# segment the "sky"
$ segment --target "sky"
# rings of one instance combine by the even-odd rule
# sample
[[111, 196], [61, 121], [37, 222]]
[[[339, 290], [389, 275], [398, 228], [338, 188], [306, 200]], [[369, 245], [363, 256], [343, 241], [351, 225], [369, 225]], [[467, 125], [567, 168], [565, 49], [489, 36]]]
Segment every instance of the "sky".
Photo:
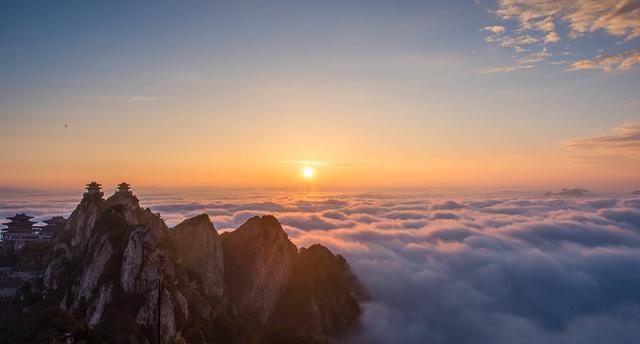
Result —
[[[477, 1], [219, 1], [58, 1], [54, 2], [4, 1], [0, 3], [0, 119], [0, 187], [76, 188], [93, 179], [110, 186], [125, 180], [137, 186], [179, 187], [348, 188], [460, 187], [491, 188], [538, 188], [583, 187], [599, 190], [631, 191], [640, 188], [640, 13], [638, 0], [592, 0], [564, 1], [483, 0]], [[312, 178], [304, 178], [301, 170], [309, 166], [315, 170]]]

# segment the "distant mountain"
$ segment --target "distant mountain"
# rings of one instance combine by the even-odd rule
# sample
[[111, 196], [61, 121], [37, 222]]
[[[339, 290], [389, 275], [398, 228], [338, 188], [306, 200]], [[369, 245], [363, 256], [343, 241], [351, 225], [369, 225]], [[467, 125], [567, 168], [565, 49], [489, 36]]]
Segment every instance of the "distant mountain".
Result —
[[356, 327], [362, 312], [360, 302], [366, 299], [366, 291], [344, 258], [317, 244], [298, 251], [274, 216], [253, 217], [234, 231], [219, 236], [207, 215], [199, 215], [169, 229], [160, 216], [140, 207], [138, 200], [132, 193], [119, 191], [105, 200], [100, 193], [87, 193], [71, 215], [64, 230], [51, 242], [28, 245], [20, 252], [5, 252], [0, 264], [9, 264], [15, 269], [27, 267], [43, 278], [26, 281], [17, 289], [15, 298], [0, 307], [0, 342], [38, 343], [59, 341], [66, 332], [85, 342], [141, 343], [323, 343], [330, 336], [338, 335]]
[[563, 188], [563, 189], [556, 193], [550, 192], [545, 193], [544, 196], [551, 196], [570, 197], [583, 197], [589, 195], [591, 192], [588, 190], [579, 188], [575, 188], [571, 189]]
[[640, 195], [640, 190], [637, 190], [630, 193], [632, 195]]

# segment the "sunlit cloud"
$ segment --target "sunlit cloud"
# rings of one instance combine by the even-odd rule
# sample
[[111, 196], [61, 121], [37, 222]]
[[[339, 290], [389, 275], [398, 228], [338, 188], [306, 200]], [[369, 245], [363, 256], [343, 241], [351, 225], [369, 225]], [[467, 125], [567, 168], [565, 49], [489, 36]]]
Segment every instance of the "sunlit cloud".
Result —
[[[515, 35], [504, 35], [485, 29], [492, 34], [485, 38], [486, 42], [515, 50], [517, 54], [527, 53], [527, 47], [544, 46], [557, 43], [561, 41], [559, 30], [566, 29], [568, 38], [596, 39], [590, 34], [597, 33], [602, 33], [622, 43], [630, 41], [640, 37], [640, 1], [634, 0], [582, 0], [578, 1], [562, 0], [498, 0], [498, 9], [494, 12], [498, 18], [507, 21], [514, 21], [518, 26], [511, 31], [519, 33]], [[581, 59], [571, 62], [569, 71], [594, 69], [601, 70], [605, 72], [622, 71], [628, 70], [640, 62], [640, 56], [637, 50], [630, 50], [615, 54], [603, 54], [595, 58]], [[530, 64], [518, 63], [512, 66], [485, 69], [485, 72], [507, 72], [532, 68]]]
[[385, 162], [375, 161], [368, 161], [346, 162], [335, 162], [312, 160], [287, 160], [285, 161], [280, 161], [280, 163], [293, 164], [297, 165], [312, 166], [324, 167], [335, 166], [362, 166], [376, 164], [382, 164]]
[[584, 70], [601, 70], [605, 72], [610, 72], [623, 71], [631, 69], [636, 65], [640, 63], [640, 51], [633, 49], [635, 50], [630, 50], [620, 53], [612, 55], [602, 55], [592, 59], [585, 59], [574, 62], [568, 70], [569, 71]]
[[564, 146], [575, 149], [583, 150], [632, 153], [636, 154], [640, 154], [640, 123], [627, 123], [615, 129], [613, 133], [591, 137], [574, 139], [563, 142]]
[[640, 36], [640, 2], [636, 0], [582, 0], [578, 1], [568, 0], [499, 0], [499, 8], [495, 13], [502, 19], [518, 21], [521, 30], [533, 30], [545, 32], [550, 32], [554, 30], [558, 22], [568, 23], [572, 36], [578, 36], [599, 31], [603, 31], [613, 36], [620, 37], [626, 40], [630, 40]]
[[301, 165], [310, 166], [319, 166], [324, 167], [331, 166], [335, 165], [335, 163], [323, 161], [309, 160], [291, 160], [289, 161], [281, 161], [281, 163], [285, 163]]
[[550, 32], [544, 37], [544, 43], [555, 43], [559, 41], [560, 39], [560, 38], [554, 31]]
[[495, 25], [491, 26], [487, 26], [483, 28], [483, 30], [491, 32], [495, 34], [501, 34], [505, 32], [505, 27], [500, 25]]
[[544, 47], [541, 51], [534, 53], [528, 54], [516, 61], [514, 65], [505, 66], [489, 68], [481, 70], [480, 73], [485, 74], [511, 72], [522, 70], [530, 69], [535, 67], [539, 63], [552, 54]]

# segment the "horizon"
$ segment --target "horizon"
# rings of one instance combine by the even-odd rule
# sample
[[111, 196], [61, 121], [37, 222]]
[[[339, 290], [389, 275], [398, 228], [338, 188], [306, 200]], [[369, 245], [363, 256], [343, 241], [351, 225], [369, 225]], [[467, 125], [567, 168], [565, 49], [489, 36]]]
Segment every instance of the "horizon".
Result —
[[[380, 186], [376, 187], [366, 186], [344, 186], [314, 185], [307, 183], [299, 183], [298, 185], [278, 186], [234, 186], [212, 185], [168, 186], [140, 185], [131, 185], [132, 189], [142, 193], [160, 192], [164, 191], [177, 192], [192, 192], [196, 191], [205, 193], [210, 192], [288, 192], [296, 194], [343, 193], [363, 192], [380, 193], [420, 193], [436, 195], [465, 195], [476, 196], [482, 194], [490, 195], [509, 194], [520, 194], [533, 196], [544, 193], [555, 193], [561, 191], [576, 189], [584, 190], [593, 196], [612, 194], [624, 195], [639, 191], [640, 188], [628, 188], [624, 185], [618, 186], [602, 186], [588, 187], [583, 184], [536, 186], [468, 186], [440, 187], [434, 186]], [[76, 193], [80, 195], [85, 192], [84, 183], [74, 186], [16, 186], [0, 185], [0, 193], [17, 193], [27, 195], [31, 193], [43, 193], [47, 194], [62, 193]], [[117, 186], [119, 182], [106, 185], [96, 180], [91, 180], [99, 183], [106, 196], [117, 191]]]

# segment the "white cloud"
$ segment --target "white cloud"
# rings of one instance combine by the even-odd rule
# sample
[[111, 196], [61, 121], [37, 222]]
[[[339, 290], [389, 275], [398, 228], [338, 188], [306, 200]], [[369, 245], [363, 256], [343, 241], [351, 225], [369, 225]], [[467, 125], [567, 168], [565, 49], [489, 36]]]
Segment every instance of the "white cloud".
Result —
[[483, 28], [483, 30], [491, 32], [495, 34], [501, 34], [505, 32], [505, 27], [500, 25], [495, 25], [491, 26], [487, 26]]

